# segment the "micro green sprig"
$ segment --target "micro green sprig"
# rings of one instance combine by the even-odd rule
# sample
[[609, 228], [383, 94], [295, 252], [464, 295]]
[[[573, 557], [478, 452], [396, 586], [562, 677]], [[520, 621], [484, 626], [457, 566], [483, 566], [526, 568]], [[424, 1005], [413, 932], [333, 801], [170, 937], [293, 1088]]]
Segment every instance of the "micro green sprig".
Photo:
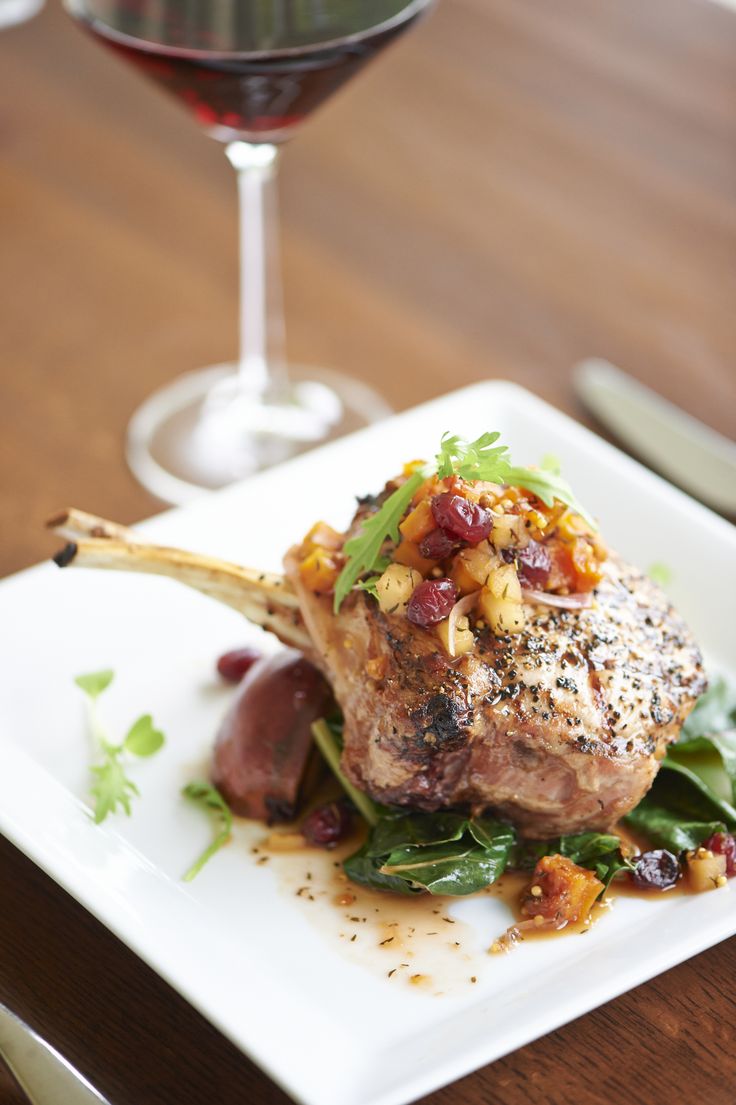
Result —
[[231, 811], [225, 800], [217, 789], [206, 781], [197, 780], [189, 783], [182, 790], [183, 795], [212, 818], [215, 825], [215, 831], [212, 842], [200, 855], [183, 876], [183, 881], [188, 882], [195, 878], [205, 865], [231, 838], [233, 819]]
[[156, 729], [150, 714], [141, 715], [131, 726], [122, 742], [116, 744], [111, 741], [100, 716], [97, 703], [100, 696], [112, 683], [115, 674], [111, 669], [77, 676], [73, 682], [85, 693], [90, 734], [95, 744], [96, 763], [89, 768], [93, 777], [90, 792], [94, 800], [93, 818], [96, 824], [103, 822], [108, 815], [120, 808], [130, 817], [131, 811], [131, 799], [140, 793], [135, 783], [126, 775], [124, 762], [126, 754], [144, 758], [153, 755], [163, 746], [165, 739], [163, 733]]
[[478, 480], [521, 487], [533, 493], [547, 506], [552, 506], [555, 500], [562, 502], [582, 516], [593, 527], [594, 521], [574, 494], [569, 484], [561, 475], [556, 458], [546, 457], [539, 468], [518, 467], [511, 464], [508, 446], [499, 443], [500, 432], [486, 432], [471, 443], [446, 431], [442, 436], [434, 464], [428, 464], [413, 472], [406, 481], [386, 498], [379, 510], [367, 517], [359, 532], [349, 539], [343, 547], [347, 560], [336, 582], [334, 594], [334, 613], [338, 612], [345, 597], [357, 585], [373, 594], [376, 576], [360, 582], [361, 576], [376, 572], [382, 562], [384, 542], [398, 540], [400, 522], [414, 495], [426, 478], [436, 474], [442, 479], [455, 475], [469, 481]]

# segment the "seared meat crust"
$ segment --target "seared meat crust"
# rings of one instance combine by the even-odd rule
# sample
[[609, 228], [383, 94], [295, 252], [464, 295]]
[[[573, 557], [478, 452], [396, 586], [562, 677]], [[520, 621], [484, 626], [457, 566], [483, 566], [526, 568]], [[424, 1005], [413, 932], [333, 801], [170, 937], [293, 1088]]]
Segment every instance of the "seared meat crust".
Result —
[[293, 563], [287, 565], [315, 651], [310, 657], [328, 677], [345, 717], [343, 768], [353, 783], [379, 802], [431, 811], [456, 806], [493, 810], [512, 821], [528, 837], [607, 829], [636, 805], [652, 784], [659, 763], [706, 684], [698, 646], [662, 591], [639, 571], [612, 554], [590, 607], [575, 612], [528, 606], [524, 633], [498, 638], [483, 630], [473, 652], [452, 660], [433, 633], [414, 626], [400, 615], [385, 615], [366, 593], [352, 593], [335, 618], [330, 597], [305, 592]]

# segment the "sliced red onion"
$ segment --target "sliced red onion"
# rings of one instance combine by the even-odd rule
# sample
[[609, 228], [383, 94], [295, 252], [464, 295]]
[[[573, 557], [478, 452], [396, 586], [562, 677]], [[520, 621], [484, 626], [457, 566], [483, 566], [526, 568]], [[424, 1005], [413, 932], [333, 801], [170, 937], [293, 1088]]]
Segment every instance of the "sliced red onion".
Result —
[[532, 589], [522, 588], [522, 597], [524, 601], [566, 610], [578, 610], [589, 606], [592, 597], [590, 592], [580, 593], [575, 593], [568, 595], [559, 595]]
[[455, 635], [459, 618], [465, 616], [473, 608], [476, 603], [480, 593], [479, 591], [474, 591], [460, 599], [453, 607], [448, 617], [448, 649], [450, 656], [455, 657]]

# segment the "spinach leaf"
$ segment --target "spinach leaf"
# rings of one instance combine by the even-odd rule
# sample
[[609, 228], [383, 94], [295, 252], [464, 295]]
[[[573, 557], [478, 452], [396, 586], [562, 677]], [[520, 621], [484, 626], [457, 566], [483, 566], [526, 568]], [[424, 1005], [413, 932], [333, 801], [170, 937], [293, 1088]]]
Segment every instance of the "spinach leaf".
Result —
[[586, 866], [620, 848], [620, 840], [616, 835], [591, 832], [579, 834], [560, 836], [559, 841], [560, 845], [559, 852], [582, 866]]
[[461, 896], [474, 893], [495, 882], [504, 869], [506, 854], [501, 859], [473, 844], [458, 850], [458, 846], [449, 843], [434, 849], [426, 849], [427, 855], [420, 850], [412, 856], [403, 856], [399, 853], [390, 855], [387, 864], [381, 869], [384, 873], [397, 875], [423, 887], [431, 893], [439, 895]]
[[616, 835], [591, 832], [560, 837], [560, 853], [579, 865], [594, 870], [598, 878], [603, 882], [606, 889], [615, 876], [622, 870], [630, 869], [633, 865], [622, 853], [620, 840]]
[[660, 771], [650, 791], [639, 804], [625, 819], [626, 823], [657, 846], [665, 847], [676, 853], [697, 847], [714, 833], [736, 828], [736, 807], [718, 795], [702, 775], [686, 762], [681, 762], [669, 755], [664, 760]]
[[716, 677], [711, 683], [708, 689], [698, 700], [694, 708], [682, 727], [680, 743], [699, 737], [707, 737], [736, 726], [736, 691], [730, 687], [722, 677]]
[[[675, 760], [688, 766], [715, 790], [721, 798], [729, 795], [731, 804], [736, 805], [736, 690], [728, 685], [724, 679], [719, 677], [713, 680], [708, 690], [701, 696], [692, 712], [684, 724], [680, 740], [669, 749], [667, 760]], [[714, 767], [729, 778], [721, 786]], [[713, 764], [708, 764], [707, 757], [715, 754]]]
[[736, 829], [736, 694], [722, 678], [716, 678], [699, 700], [683, 727], [681, 739], [670, 747], [650, 791], [625, 819], [626, 823], [656, 846], [665, 847], [676, 853], [696, 848], [714, 833]]
[[561, 854], [582, 866], [592, 866], [592, 861], [620, 848], [620, 839], [615, 835], [596, 832], [588, 832], [583, 834], [565, 835], [545, 840], [527, 840], [520, 843], [514, 854], [514, 866], [524, 869], [532, 869], [543, 855]]
[[681, 814], [675, 813], [670, 809], [658, 805], [647, 796], [639, 804], [626, 818], [626, 822], [633, 830], [642, 834], [653, 846], [665, 848], [676, 854], [682, 851], [694, 849], [715, 833], [725, 831], [725, 824], [721, 821], [686, 821]]
[[593, 832], [565, 835], [545, 840], [520, 842], [514, 852], [512, 863], [514, 867], [532, 870], [542, 856], [558, 854], [565, 856], [580, 866], [593, 870], [606, 887], [617, 873], [632, 866], [621, 852], [619, 837], [612, 834]]
[[665, 796], [667, 808], [696, 820], [712, 820], [716, 819], [724, 821], [730, 829], [736, 828], [736, 808], [729, 802], [719, 797], [709, 784], [690, 766], [668, 756], [662, 763], [660, 772], [649, 795]]
[[406, 813], [390, 814], [380, 819], [371, 834], [369, 842], [369, 855], [376, 857], [382, 856], [402, 847], [432, 845], [449, 841], [457, 841], [461, 839], [468, 825], [467, 817], [461, 814], [441, 812], [436, 814], [422, 813]]
[[507, 857], [515, 841], [515, 833], [511, 826], [485, 816], [479, 816], [468, 821], [468, 830], [475, 841], [490, 852], [497, 852], [502, 849]]
[[476, 892], [496, 881], [505, 868], [515, 839], [513, 827], [489, 818], [472, 819], [456, 813], [427, 814], [423, 813], [385, 815], [372, 830], [364, 846], [344, 862], [344, 870], [352, 880], [375, 889], [394, 890], [404, 893], [425, 890], [433, 894], [460, 896]]
[[387, 875], [381, 873], [382, 859], [374, 857], [368, 855], [368, 841], [358, 851], [346, 859], [343, 863], [343, 868], [345, 873], [351, 881], [378, 891], [389, 891], [406, 895], [410, 895], [423, 892], [423, 887], [415, 886], [403, 878], [395, 875]]

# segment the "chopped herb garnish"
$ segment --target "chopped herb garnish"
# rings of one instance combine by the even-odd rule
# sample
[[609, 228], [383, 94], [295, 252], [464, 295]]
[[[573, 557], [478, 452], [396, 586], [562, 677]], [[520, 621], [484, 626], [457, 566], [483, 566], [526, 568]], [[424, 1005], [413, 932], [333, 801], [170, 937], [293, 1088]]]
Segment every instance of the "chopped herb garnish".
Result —
[[373, 571], [377, 561], [381, 555], [382, 547], [387, 540], [397, 541], [399, 523], [414, 494], [427, 476], [421, 472], [415, 472], [387, 498], [379, 510], [366, 519], [358, 533], [346, 542], [344, 551], [348, 559], [336, 582], [334, 597], [334, 611], [338, 612], [342, 602], [362, 574]]
[[141, 758], [151, 756], [164, 745], [164, 734], [155, 728], [150, 714], [143, 715], [135, 721], [120, 744], [111, 743], [97, 710], [97, 700], [113, 681], [114, 673], [110, 668], [101, 671], [75, 677], [75, 683], [86, 695], [89, 727], [100, 761], [89, 768], [93, 776], [90, 792], [95, 800], [94, 821], [99, 824], [119, 807], [129, 816], [131, 812], [131, 799], [140, 794], [137, 786], [125, 773], [124, 760], [126, 752]]
[[199, 806], [204, 812], [212, 816], [216, 826], [216, 833], [211, 843], [201, 854], [183, 876], [183, 881], [192, 881], [205, 865], [230, 839], [232, 830], [233, 818], [229, 807], [217, 789], [205, 781], [198, 780], [189, 783], [182, 790], [182, 795]]
[[473, 442], [467, 442], [456, 435], [443, 434], [440, 445], [440, 450], [436, 456], [437, 465], [436, 472], [441, 479], [455, 474], [466, 480], [481, 480], [497, 483], [507, 483], [506, 477], [511, 467], [508, 455], [508, 446], [495, 444], [500, 437], [500, 432], [487, 432]]
[[[507, 446], [498, 444], [499, 432], [486, 432], [470, 443], [456, 435], [443, 434], [434, 465], [429, 464], [416, 471], [384, 501], [381, 507], [364, 521], [359, 531], [346, 542], [344, 549], [347, 560], [336, 582], [334, 596], [334, 612], [338, 612], [344, 599], [356, 584], [363, 589], [375, 594], [375, 573], [383, 570], [380, 566], [384, 542], [398, 540], [400, 522], [414, 495], [425, 479], [436, 473], [441, 479], [454, 475], [469, 481], [478, 480], [521, 487], [532, 493], [548, 506], [558, 500], [577, 512], [593, 527], [595, 523], [574, 494], [569, 484], [561, 475], [557, 458], [546, 456], [540, 468], [515, 467], [511, 465]], [[370, 578], [359, 583], [360, 577], [372, 573]]]

